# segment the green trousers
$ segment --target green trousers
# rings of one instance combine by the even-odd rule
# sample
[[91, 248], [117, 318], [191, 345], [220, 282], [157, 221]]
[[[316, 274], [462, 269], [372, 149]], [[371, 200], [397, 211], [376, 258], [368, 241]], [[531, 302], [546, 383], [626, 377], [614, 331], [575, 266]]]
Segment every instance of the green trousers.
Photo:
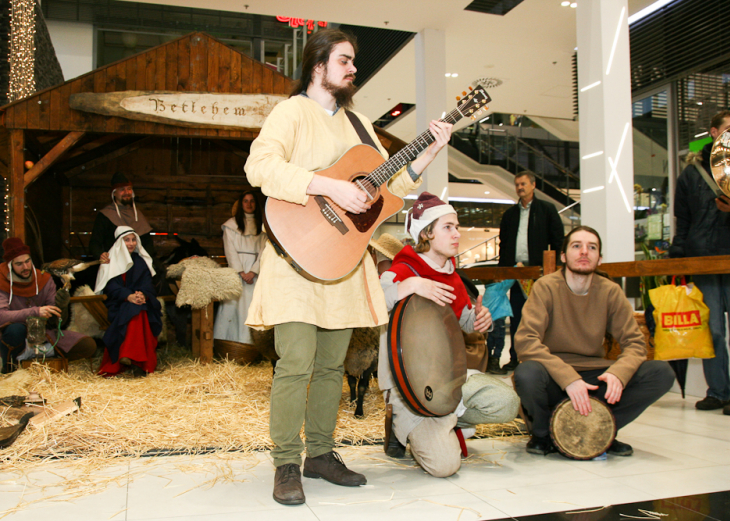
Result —
[[270, 410], [270, 435], [275, 445], [271, 453], [276, 467], [290, 463], [302, 464], [301, 454], [305, 446], [300, 436], [303, 423], [305, 428], [306, 448], [308, 457], [316, 457], [331, 451], [334, 447], [333, 437], [343, 385], [344, 361], [352, 332], [351, 329], [329, 330], [305, 323], [286, 323], [275, 326], [275, 348], [280, 359], [277, 363], [271, 391]]

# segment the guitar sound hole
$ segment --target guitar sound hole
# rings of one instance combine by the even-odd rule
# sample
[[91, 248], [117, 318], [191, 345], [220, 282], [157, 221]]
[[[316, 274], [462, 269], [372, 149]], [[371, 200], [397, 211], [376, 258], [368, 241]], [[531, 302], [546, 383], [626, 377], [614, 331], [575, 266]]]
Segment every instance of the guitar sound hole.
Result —
[[366, 175], [357, 175], [350, 180], [359, 188], [369, 194], [368, 202], [372, 205], [367, 212], [360, 214], [354, 214], [346, 212], [347, 217], [351, 220], [356, 229], [361, 233], [368, 231], [376, 221], [382, 210], [384, 200], [380, 193], [379, 187], [375, 186], [368, 180]]

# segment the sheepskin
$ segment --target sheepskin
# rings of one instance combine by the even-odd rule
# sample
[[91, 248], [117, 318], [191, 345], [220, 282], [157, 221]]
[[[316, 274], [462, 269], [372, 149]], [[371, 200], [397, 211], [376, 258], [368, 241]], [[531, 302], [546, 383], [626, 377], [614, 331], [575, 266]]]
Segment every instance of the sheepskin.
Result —
[[[77, 302], [70, 305], [71, 317], [66, 330], [80, 333], [93, 338], [101, 339], [105, 331], [100, 329], [99, 325], [84, 305], [83, 303]], [[158, 298], [161, 304], [162, 320], [163, 327], [158, 338], [158, 344], [167, 343], [167, 331], [165, 302]], [[94, 295], [93, 290], [87, 285], [82, 285], [75, 291], [73, 297]]]
[[[97, 322], [89, 312], [82, 302], [70, 303], [71, 318], [66, 330], [80, 333], [93, 338], [101, 339], [104, 333]], [[95, 295], [89, 285], [84, 285], [77, 288], [73, 295], [74, 297]]]
[[216, 261], [208, 257], [190, 257], [183, 260], [176, 264], [172, 265], [167, 268], [167, 274], [166, 276], [168, 279], [181, 280], [185, 271], [188, 266], [196, 266], [213, 270], [221, 267]]
[[175, 301], [178, 307], [188, 305], [193, 309], [203, 309], [213, 301], [221, 301], [238, 299], [242, 292], [242, 282], [239, 274], [233, 268], [222, 268], [213, 261], [217, 267], [212, 268], [196, 264], [188, 264], [182, 275], [181, 285]]
[[365, 328], [354, 328], [348, 349], [344, 364], [346, 373], [360, 379], [364, 371], [371, 367], [378, 357], [380, 338], [380, 328], [363, 327]]

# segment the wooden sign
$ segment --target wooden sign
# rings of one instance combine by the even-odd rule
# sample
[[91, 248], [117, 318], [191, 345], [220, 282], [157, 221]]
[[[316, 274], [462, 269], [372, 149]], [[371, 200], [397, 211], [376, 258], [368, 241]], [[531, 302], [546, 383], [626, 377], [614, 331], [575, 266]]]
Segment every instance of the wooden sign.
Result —
[[84, 93], [72, 94], [69, 99], [69, 105], [72, 109], [104, 115], [190, 127], [210, 127], [258, 130], [275, 105], [288, 97], [281, 95], [255, 94], [204, 93], [168, 91], [123, 91], [108, 93]]

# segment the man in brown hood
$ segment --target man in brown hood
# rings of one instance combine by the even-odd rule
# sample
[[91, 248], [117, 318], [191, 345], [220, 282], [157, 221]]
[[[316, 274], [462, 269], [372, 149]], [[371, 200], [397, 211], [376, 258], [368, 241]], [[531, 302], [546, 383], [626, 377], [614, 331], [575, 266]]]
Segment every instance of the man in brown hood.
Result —
[[132, 184], [123, 173], [118, 172], [113, 175], [111, 182], [112, 194], [112, 203], [100, 210], [95, 221], [89, 246], [90, 253], [104, 262], [108, 262], [108, 251], [114, 243], [114, 232], [118, 226], [130, 226], [140, 238], [144, 249], [153, 257], [155, 252], [153, 240], [150, 234], [152, 228], [141, 210], [137, 209], [135, 202], [135, 196]]

